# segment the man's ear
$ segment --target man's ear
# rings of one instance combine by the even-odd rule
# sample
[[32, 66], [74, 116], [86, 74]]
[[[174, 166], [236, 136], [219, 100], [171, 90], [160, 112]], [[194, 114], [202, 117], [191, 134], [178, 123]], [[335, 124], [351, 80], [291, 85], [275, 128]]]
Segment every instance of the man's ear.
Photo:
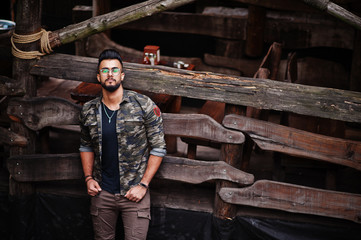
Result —
[[121, 74], [121, 78], [120, 78], [122, 82], [124, 80], [125, 74], [123, 71]]
[[102, 82], [100, 80], [100, 76], [101, 75], [97, 74], [97, 78], [98, 82]]

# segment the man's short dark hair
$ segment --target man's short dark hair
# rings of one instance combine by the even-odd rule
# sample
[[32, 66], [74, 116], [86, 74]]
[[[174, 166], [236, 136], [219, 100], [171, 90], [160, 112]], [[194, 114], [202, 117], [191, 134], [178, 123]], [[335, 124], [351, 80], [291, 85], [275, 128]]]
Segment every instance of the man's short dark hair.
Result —
[[99, 69], [100, 64], [103, 60], [110, 59], [115, 59], [119, 60], [120, 63], [122, 67], [122, 72], [123, 70], [123, 63], [120, 55], [116, 50], [112, 49], [106, 49], [99, 55], [98, 62], [98, 71]]

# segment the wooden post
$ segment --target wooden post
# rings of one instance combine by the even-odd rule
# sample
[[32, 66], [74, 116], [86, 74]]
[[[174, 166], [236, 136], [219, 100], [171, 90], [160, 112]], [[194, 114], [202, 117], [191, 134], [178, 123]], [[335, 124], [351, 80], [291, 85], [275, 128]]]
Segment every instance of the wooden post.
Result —
[[[78, 6], [80, 5], [76, 6], [72, 9], [72, 17], [73, 23], [78, 23], [82, 21], [84, 21], [91, 18], [92, 16], [92, 7], [90, 6]], [[80, 39], [76, 41], [75, 42], [75, 55], [80, 56], [87, 56], [86, 51], [86, 46], [88, 37], [83, 39]]]
[[263, 44], [264, 40], [263, 37], [266, 14], [266, 12], [265, 8], [257, 6], [251, 5], [248, 8], [247, 32], [245, 47], [245, 54], [250, 57], [259, 57], [262, 55], [263, 49]]
[[[24, 35], [32, 34], [40, 31], [41, 27], [41, 0], [23, 0], [18, 2], [17, 6], [16, 23], [16, 27], [15, 31], [17, 34]], [[25, 92], [25, 97], [31, 97], [36, 96], [36, 77], [30, 74], [30, 68], [35, 64], [36, 60], [27, 60], [19, 59], [14, 57], [13, 64], [13, 79], [18, 80], [24, 86]], [[12, 147], [10, 150], [10, 156], [14, 155], [31, 154], [35, 153], [36, 145], [36, 136], [35, 132], [30, 130], [20, 123], [12, 122], [11, 127], [12, 131], [20, 135], [25, 136], [28, 140], [28, 145], [25, 147]], [[17, 183], [10, 178], [9, 189], [10, 195], [18, 196], [30, 194], [34, 193], [34, 189], [31, 184]], [[35, 43], [23, 44], [17, 44], [18, 48], [23, 51], [30, 51], [39, 50], [39, 42], [33, 42]]]
[[[218, 194], [221, 188], [228, 187], [237, 187], [237, 184], [231, 182], [225, 181], [216, 181], [216, 190], [214, 210], [214, 216], [223, 219], [231, 219], [236, 217], [237, 211], [237, 206], [227, 203], [222, 200]], [[238, 169], [242, 168], [241, 167], [242, 153], [243, 145], [229, 144], [222, 144], [221, 149], [220, 160], [225, 162], [230, 165]], [[237, 105], [226, 104], [225, 109], [225, 115], [232, 114], [245, 115], [246, 110], [245, 107], [235, 106]]]
[[[92, 1], [93, 5], [93, 9], [92, 16], [94, 17], [108, 13], [111, 11], [111, 5], [109, 0], [94, 0]], [[110, 38], [111, 37], [111, 33], [110, 29], [103, 32], [107, 35], [106, 36]]]
[[[13, 203], [16, 210], [14, 215], [12, 218], [12, 225], [21, 230], [22, 231], [13, 231], [12, 235], [13, 239], [31, 239], [34, 237], [31, 233], [33, 224], [33, 213], [29, 208], [33, 207], [32, 196], [35, 192], [35, 187], [30, 183], [22, 183], [15, 181], [11, 174], [9, 180], [9, 193], [10, 197], [17, 200]], [[40, 31], [41, 27], [41, 0], [23, 0], [17, 2], [16, 21], [16, 27], [15, 31], [17, 34], [24, 35], [32, 34]], [[25, 98], [36, 96], [36, 77], [30, 75], [30, 68], [35, 64], [35, 60], [23, 60], [14, 57], [13, 64], [13, 79], [18, 80], [25, 89]], [[36, 133], [30, 130], [20, 123], [12, 121], [11, 126], [12, 131], [27, 138], [28, 145], [25, 147], [10, 147], [10, 156], [28, 154], [34, 154], [36, 150]], [[17, 44], [17, 48], [23, 51], [28, 51], [39, 50], [39, 42], [24, 44]], [[15, 204], [20, 200], [20, 204]], [[22, 174], [19, 172], [15, 174]]]

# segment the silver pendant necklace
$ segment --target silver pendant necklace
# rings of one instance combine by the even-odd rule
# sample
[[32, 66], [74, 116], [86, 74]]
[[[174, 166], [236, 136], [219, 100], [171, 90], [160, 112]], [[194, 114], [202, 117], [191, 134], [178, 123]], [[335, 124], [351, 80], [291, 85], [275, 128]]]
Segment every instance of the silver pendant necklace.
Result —
[[108, 114], [105, 107], [105, 105], [103, 102], [102, 106], [103, 104], [103, 108], [105, 112], [105, 113], [108, 118], [109, 121], [108, 122], [110, 123], [113, 116], [116, 111], [113, 111], [112, 115], [110, 117]]

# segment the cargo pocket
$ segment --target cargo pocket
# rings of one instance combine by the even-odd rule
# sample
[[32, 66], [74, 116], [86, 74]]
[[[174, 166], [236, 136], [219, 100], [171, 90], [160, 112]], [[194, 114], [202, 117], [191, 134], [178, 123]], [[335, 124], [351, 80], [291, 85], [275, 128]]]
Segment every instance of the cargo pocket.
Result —
[[148, 210], [138, 210], [137, 214], [138, 216], [138, 218], [145, 218], [149, 220], [151, 220], [150, 211]]
[[149, 222], [151, 218], [150, 215], [150, 210], [148, 209], [149, 210], [143, 209], [145, 210], [138, 210], [137, 214], [138, 218], [137, 224], [138, 225], [134, 226], [132, 236], [138, 239], [146, 239], [147, 234], [149, 226]]

